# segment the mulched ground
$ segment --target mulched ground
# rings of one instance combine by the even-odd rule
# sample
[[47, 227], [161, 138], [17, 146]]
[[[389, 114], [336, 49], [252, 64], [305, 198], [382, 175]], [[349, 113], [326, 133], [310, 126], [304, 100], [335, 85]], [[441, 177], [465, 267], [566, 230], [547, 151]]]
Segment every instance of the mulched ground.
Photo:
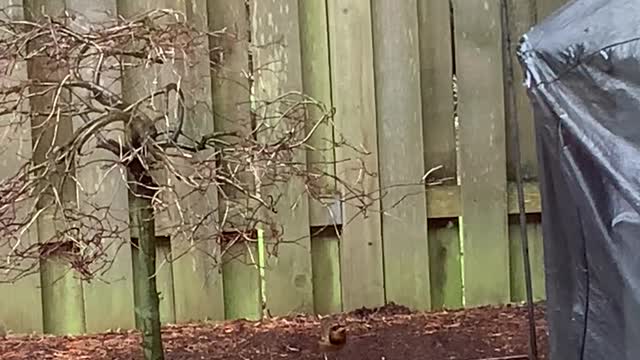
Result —
[[[523, 355], [522, 359], [526, 359], [527, 349], [527, 333], [526, 310], [521, 307], [488, 307], [462, 311], [430, 313], [414, 313], [403, 307], [392, 304], [378, 309], [361, 309], [337, 316], [349, 325], [349, 337], [347, 346], [337, 353], [328, 354], [329, 359], [407, 360], [418, 359], [441, 360], [516, 360], [515, 355]], [[169, 326], [164, 329], [164, 342], [168, 360], [222, 359], [235, 360], [260, 359], [323, 359], [323, 354], [318, 352], [319, 320], [312, 316], [297, 316], [267, 320], [257, 323], [238, 321], [212, 324]], [[141, 359], [138, 334], [133, 332], [74, 337], [27, 337], [9, 336], [0, 342], [0, 360], [29, 359], [45, 360], [52, 359], [95, 360], [118, 359]], [[536, 311], [538, 330], [538, 344], [542, 359], [546, 359], [547, 336], [543, 305], [538, 305]]]

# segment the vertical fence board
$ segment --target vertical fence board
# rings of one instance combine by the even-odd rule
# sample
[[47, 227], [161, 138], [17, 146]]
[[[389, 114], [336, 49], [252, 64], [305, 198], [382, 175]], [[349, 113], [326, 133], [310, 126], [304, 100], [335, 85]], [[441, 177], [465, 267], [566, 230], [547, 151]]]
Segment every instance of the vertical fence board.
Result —
[[[129, 243], [129, 231], [124, 231], [121, 239], [111, 239], [107, 249], [107, 255], [113, 262], [105, 274], [99, 274], [100, 281], [84, 282], [84, 295], [87, 332], [97, 332], [118, 328], [131, 328], [134, 324], [134, 301], [132, 277], [132, 259], [130, 246], [121, 246]], [[83, 164], [79, 164], [78, 173], [78, 181], [86, 191], [79, 191], [79, 206], [89, 212], [95, 209], [108, 209], [107, 220], [110, 226], [121, 228], [128, 226], [128, 201], [126, 184], [119, 171], [110, 171], [103, 168], [105, 163], [99, 160], [118, 160], [114, 154], [98, 151], [81, 158]], [[107, 21], [112, 22], [117, 12], [115, 0], [88, 3], [80, 0], [66, 0], [66, 11], [76, 16], [71, 25], [78, 28], [100, 27]], [[119, 73], [113, 71], [101, 75], [101, 85], [116, 93], [120, 93], [121, 87]], [[84, 61], [85, 66], [95, 66], [98, 56], [91, 61]], [[87, 78], [92, 77], [87, 70], [79, 70]], [[84, 123], [79, 119], [74, 119], [76, 128]], [[94, 146], [97, 139], [93, 139], [88, 145]], [[123, 124], [118, 125], [121, 129]]]
[[503, 87], [503, 76], [501, 14], [500, 1], [494, 0], [481, 2], [456, 0], [454, 4], [454, 16], [456, 51], [456, 69], [458, 77], [460, 133], [461, 189], [463, 252], [464, 270], [464, 304], [471, 306], [509, 302], [509, 248], [507, 224], [507, 212], [505, 134]]
[[[40, 276], [37, 272], [12, 283], [0, 283], [0, 294], [11, 294], [11, 296], [0, 296], [0, 326], [4, 326], [6, 330], [16, 333], [41, 332], [43, 328], [42, 307], [42, 297], [40, 289]], [[1, 141], [0, 162], [0, 181], [14, 175], [25, 162], [25, 159], [30, 159], [32, 150], [31, 128], [28, 119], [16, 117], [12, 115], [5, 115], [0, 118], [0, 130], [3, 134]], [[2, 17], [8, 20], [23, 20], [23, 7], [22, 0], [0, 0], [0, 6], [5, 12]], [[26, 63], [17, 63], [12, 73], [7, 76], [0, 77], [1, 86], [11, 86], [13, 82], [27, 80], [27, 74]], [[37, 242], [37, 224], [30, 227], [21, 240], [26, 248]], [[11, 250], [8, 243], [0, 249], [0, 254], [7, 255]], [[18, 215], [27, 212], [28, 203], [22, 203], [18, 211]], [[17, 127], [10, 124], [19, 119], [20, 123]], [[31, 265], [38, 267], [36, 259]], [[0, 280], [5, 280], [1, 274]]]
[[[351, 0], [328, 0], [328, 7], [332, 84], [332, 94], [337, 112], [335, 121], [337, 135], [341, 135], [352, 145], [366, 149], [370, 154], [362, 158], [367, 170], [376, 172], [378, 168], [376, 113], [374, 84], [371, 12], [370, 2]], [[344, 310], [348, 311], [361, 306], [379, 306], [385, 303], [380, 212], [379, 202], [376, 202], [365, 217], [357, 208], [345, 205], [343, 213], [345, 221], [341, 242], [341, 280]], [[358, 173], [353, 162], [344, 163], [343, 160], [356, 158], [362, 156], [345, 146], [336, 148], [337, 174], [350, 183], [358, 181]], [[364, 193], [374, 193], [379, 187], [378, 178], [364, 178]]]
[[[86, 331], [83, 289], [82, 283], [71, 268], [62, 261], [51, 257], [41, 262], [41, 275], [43, 315], [43, 329], [45, 333], [60, 334], [78, 334]], [[34, 150], [33, 157], [35, 163], [39, 164], [46, 160], [46, 154], [50, 147], [56, 145], [60, 146], [66, 142], [73, 133], [73, 125], [71, 119], [67, 117], [61, 117], [54, 128], [39, 126], [47, 118], [42, 116], [34, 116], [32, 120], [32, 137], [34, 141], [40, 137], [40, 141]], [[65, 10], [65, 4], [63, 0], [48, 1], [36, 0], [25, 1], [25, 17], [36, 21], [46, 15], [54, 17], [63, 15]], [[28, 67], [29, 78], [34, 80], [53, 81], [64, 78], [65, 70], [58, 66], [52, 67], [47, 58], [37, 58], [30, 61]], [[49, 242], [60, 230], [60, 223], [52, 210], [46, 210], [38, 219], [38, 237], [40, 242]], [[54, 95], [50, 94], [34, 96], [30, 103], [32, 108], [36, 111], [46, 113], [51, 107]], [[76, 201], [75, 184], [67, 180], [60, 190], [63, 201], [72, 203]]]
[[[326, 1], [299, 1], [301, 49], [303, 92], [328, 106], [332, 105], [327, 9]], [[312, 233], [311, 238], [312, 270], [313, 279], [314, 307], [316, 313], [327, 314], [338, 312], [342, 310], [342, 300], [340, 284], [340, 242], [334, 228], [330, 227]], [[335, 155], [333, 147], [334, 136], [332, 127], [328, 125], [321, 125], [316, 130], [309, 142], [313, 149], [307, 152], [307, 160], [311, 171], [318, 169], [328, 174], [335, 175]], [[331, 213], [318, 201], [311, 199], [309, 204], [310, 226], [325, 226], [334, 223]], [[326, 177], [324, 181], [315, 185], [328, 192], [336, 191], [336, 180]], [[310, 122], [317, 121], [321, 115], [316, 109], [310, 109]]]
[[[224, 54], [222, 63], [212, 77], [212, 87], [215, 127], [217, 131], [228, 132], [235, 131], [244, 135], [251, 133], [250, 96], [250, 83], [245, 74], [249, 72], [249, 42], [248, 35], [250, 30], [248, 9], [244, 0], [216, 0], [208, 2], [208, 12], [209, 30], [216, 31], [227, 27], [232, 36], [219, 43], [211, 44], [221, 46]], [[259, 319], [261, 315], [259, 274], [256, 264], [252, 262], [248, 248], [243, 244], [233, 245], [222, 258], [222, 268], [224, 292], [225, 318], [230, 319], [244, 318]], [[225, 198], [220, 197], [221, 214], [226, 212]], [[255, 256], [257, 256], [257, 248], [252, 247]]]
[[[327, 15], [326, 1], [299, 1], [301, 47], [302, 77], [304, 93], [323, 103], [328, 107], [332, 106], [331, 91], [331, 76], [330, 71]], [[312, 148], [307, 153], [307, 161], [312, 171], [321, 171], [330, 175], [335, 175], [335, 155], [333, 145], [334, 137], [332, 125], [322, 124], [315, 131], [309, 142]], [[323, 204], [311, 198], [309, 205], [310, 219], [310, 226], [321, 226], [334, 223], [332, 215]], [[332, 194], [336, 189], [336, 182], [334, 178], [328, 176], [323, 178], [313, 185], [320, 188], [328, 194]], [[311, 108], [309, 112], [310, 117], [308, 128], [311, 128], [322, 115], [318, 109]]]
[[[545, 300], [545, 294], [544, 252], [542, 238], [542, 227], [539, 219], [529, 219], [527, 230], [527, 234], [529, 241], [529, 254], [531, 265], [533, 292], [534, 301]], [[516, 215], [511, 222], [509, 230], [510, 244], [510, 262], [511, 284], [511, 300], [515, 302], [526, 301], [526, 289], [524, 279], [524, 273], [522, 251], [520, 236], [519, 220]]]
[[243, 245], [234, 246], [228, 249], [223, 255], [223, 269], [224, 301], [225, 317], [228, 319], [238, 319], [259, 320], [262, 316], [260, 293], [260, 280], [256, 268], [258, 252], [257, 246], [252, 244], [247, 246]]
[[429, 249], [427, 235], [426, 191], [421, 183], [425, 165], [423, 145], [421, 91], [420, 84], [420, 52], [418, 38], [417, 2], [413, 0], [398, 2], [394, 0], [372, 1], [372, 12], [375, 83], [378, 127], [378, 138], [380, 169], [380, 185], [385, 196], [381, 199], [385, 282], [386, 300], [421, 310], [430, 309]]
[[[278, 213], [274, 218], [282, 225], [284, 233], [283, 240], [288, 243], [276, 245], [278, 255], [274, 256], [267, 250], [265, 281], [266, 307], [274, 315], [280, 315], [292, 312], [313, 312], [312, 272], [310, 240], [308, 197], [300, 196], [304, 189], [304, 184], [301, 178], [293, 178], [288, 184], [278, 187], [283, 196], [277, 206]], [[288, 91], [302, 91], [302, 73], [300, 53], [301, 49], [298, 4], [298, 0], [253, 0], [251, 14], [254, 44], [256, 48], [254, 61], [255, 95], [258, 102], [274, 99]], [[306, 164], [306, 153], [302, 150], [296, 150], [293, 160]]]
[[319, 231], [312, 234], [311, 242], [313, 273], [314, 299], [314, 309], [316, 314], [326, 315], [337, 313], [342, 311], [342, 304], [340, 274], [340, 241], [333, 227], [327, 227]]
[[535, 23], [536, 10], [535, 5], [535, 0], [508, 0], [506, 4], [509, 27], [503, 31], [509, 35], [505, 40], [505, 56], [509, 56], [509, 60], [505, 65], [506, 91], [507, 135], [507, 178], [515, 181], [515, 172], [516, 166], [511, 149], [513, 145], [510, 131], [511, 117], [517, 118], [519, 130], [519, 136], [521, 159], [521, 172], [524, 180], [531, 180], [537, 178], [537, 161], [533, 114], [532, 108], [523, 83], [523, 73], [516, 54], [520, 37], [530, 29]]
[[171, 251], [172, 251], [170, 242], [159, 241], [156, 253], [157, 259], [156, 270], [157, 272], [156, 279], [160, 301], [160, 310], [161, 322], [164, 324], [176, 322], [175, 300], [173, 267], [171, 265]]
[[[451, 21], [449, 0], [418, 1], [420, 49], [421, 83], [425, 161], [425, 170], [440, 166], [444, 167], [433, 175], [439, 177], [456, 177], [456, 151], [452, 84], [453, 68]], [[429, 258], [431, 281], [432, 308], [459, 308], [462, 303], [462, 285], [458, 221], [453, 219], [449, 222], [429, 221], [428, 234], [430, 251]]]
[[462, 271], [460, 259], [461, 255], [458, 231], [457, 220], [445, 220], [443, 221], [433, 221], [433, 228], [437, 229], [429, 234], [431, 280], [432, 291], [431, 295], [432, 309], [458, 309], [463, 307], [462, 284]]
[[[86, 328], [82, 282], [77, 279], [69, 268], [53, 259], [42, 260], [41, 270], [41, 274], [43, 305], [43, 329], [45, 333], [57, 335], [78, 335], [86, 332]], [[43, 221], [48, 221], [52, 224], [54, 220], [50, 217], [45, 217]], [[41, 231], [39, 235], [49, 236], [48, 234]]]
[[423, 127], [425, 159], [428, 169], [442, 165], [443, 169], [435, 174], [446, 176], [456, 176], [456, 153], [452, 81], [453, 75], [453, 67], [451, 21], [449, 0], [422, 0], [417, 2], [420, 25], [420, 46], [421, 88], [424, 125]]
[[[176, 322], [188, 322], [202, 320], [224, 320], [224, 300], [222, 272], [218, 265], [220, 261], [216, 232], [218, 230], [216, 217], [205, 215], [218, 210], [218, 197], [217, 188], [211, 184], [206, 190], [189, 194], [193, 189], [182, 182], [176, 192], [185, 199], [183, 205], [187, 212], [187, 216], [192, 224], [199, 224], [198, 229], [194, 234], [190, 234], [195, 240], [192, 245], [188, 238], [179, 235], [171, 239], [173, 262], [175, 313]], [[186, 116], [189, 121], [185, 122], [184, 133], [191, 138], [196, 139], [214, 132], [214, 121], [211, 72], [208, 43], [202, 48], [197, 48], [193, 59], [194, 65], [190, 66], [183, 62], [176, 66], [177, 75], [182, 81], [181, 85], [185, 95]], [[208, 13], [206, 0], [190, 0], [184, 1], [166, 0], [166, 5], [184, 13], [189, 23], [200, 31], [208, 31]], [[206, 150], [198, 153], [193, 157], [198, 161], [208, 161], [212, 159], [213, 151]], [[186, 173], [195, 171], [192, 164], [186, 164]]]

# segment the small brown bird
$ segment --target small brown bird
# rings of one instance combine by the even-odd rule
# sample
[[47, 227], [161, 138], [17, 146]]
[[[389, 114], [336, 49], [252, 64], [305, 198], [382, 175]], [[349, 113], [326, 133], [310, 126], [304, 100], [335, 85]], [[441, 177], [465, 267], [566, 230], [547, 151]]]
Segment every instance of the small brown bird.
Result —
[[347, 339], [347, 329], [344, 325], [336, 323], [326, 323], [322, 325], [321, 333], [321, 337], [319, 342], [319, 346], [320, 350], [324, 352], [324, 359], [328, 359], [327, 358], [326, 352], [335, 352], [340, 350], [346, 345]]

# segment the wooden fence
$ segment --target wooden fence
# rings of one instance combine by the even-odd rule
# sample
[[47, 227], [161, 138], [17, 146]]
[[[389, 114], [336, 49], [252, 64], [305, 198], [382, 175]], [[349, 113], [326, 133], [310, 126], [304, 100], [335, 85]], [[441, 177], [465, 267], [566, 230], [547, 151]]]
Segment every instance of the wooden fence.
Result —
[[[252, 46], [258, 66], [284, 54], [287, 59], [280, 77], [266, 76], [256, 79], [258, 92], [301, 90], [337, 108], [336, 128], [356, 143], [360, 143], [373, 152], [367, 165], [379, 170], [376, 181], [368, 185], [371, 189], [421, 177], [427, 169], [442, 165], [436, 176], [450, 176], [460, 180], [429, 188], [422, 196], [411, 197], [390, 211], [392, 216], [368, 216], [344, 228], [341, 241], [330, 228], [293, 246], [283, 245], [277, 258], [269, 258], [265, 278], [266, 307], [273, 316], [293, 312], [330, 313], [393, 302], [419, 309], [457, 308], [524, 300], [524, 288], [515, 189], [513, 185], [514, 163], [508, 151], [508, 118], [517, 115], [521, 127], [522, 157], [527, 184], [525, 190], [536, 300], [544, 298], [540, 208], [532, 114], [522, 83], [521, 71], [514, 56], [518, 37], [565, 0], [370, 0], [251, 0], [249, 18], [244, 0], [24, 0], [27, 8], [44, 10], [52, 15], [65, 9], [83, 13], [90, 19], [107, 13], [129, 15], [154, 7], [168, 7], [183, 11], [197, 27], [216, 29], [226, 26], [240, 32], [251, 30], [256, 45], [282, 39], [286, 47], [275, 50]], [[122, 249], [108, 276], [109, 282], [82, 283], [69, 276], [54, 285], [45, 283], [57, 275], [49, 272], [28, 277], [14, 284], [0, 284], [0, 322], [15, 332], [91, 332], [134, 327], [133, 251]], [[205, 277], [206, 259], [191, 256], [158, 269], [163, 322], [180, 322], [209, 319], [254, 318], [261, 317], [260, 284], [256, 268], [235, 260], [224, 262], [221, 270]], [[240, 95], [202, 73], [196, 74], [204, 101], [211, 103], [217, 112], [239, 111], [234, 105]], [[311, 202], [283, 220], [288, 236], [297, 237], [327, 223], [326, 216]], [[225, 60], [227, 76], [246, 82], [239, 72], [247, 67], [249, 43], [236, 43]], [[176, 250], [172, 241], [162, 242], [158, 254], [167, 254]], [[225, 127], [213, 116], [204, 116], [203, 126]], [[0, 160], [2, 173], [16, 168], [11, 159]], [[455, 107], [451, 79], [457, 77], [457, 103]], [[381, 201], [391, 203], [403, 194], [395, 193]], [[4, 5], [21, 1], [1, 0]]]

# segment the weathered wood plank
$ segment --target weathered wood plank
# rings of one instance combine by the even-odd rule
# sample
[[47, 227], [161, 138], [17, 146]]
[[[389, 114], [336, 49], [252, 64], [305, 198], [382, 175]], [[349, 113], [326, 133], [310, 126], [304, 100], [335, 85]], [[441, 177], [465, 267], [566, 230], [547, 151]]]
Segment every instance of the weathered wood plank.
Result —
[[507, 203], [505, 121], [504, 116], [502, 42], [500, 1], [492, 0], [483, 2], [454, 0], [454, 21], [456, 48], [456, 66], [458, 78], [460, 134], [461, 202], [464, 273], [463, 277], [465, 306], [506, 303], [510, 300], [509, 287], [509, 247], [507, 227]]
[[[0, 294], [11, 294], [11, 296], [0, 296], [0, 326], [14, 333], [29, 333], [34, 332], [41, 333], [43, 329], [42, 298], [40, 289], [41, 281], [38, 272], [23, 278], [16, 282], [0, 283]], [[27, 118], [17, 117], [13, 115], [0, 116], [0, 131], [3, 135], [1, 140], [0, 161], [0, 182], [16, 174], [19, 169], [32, 155], [32, 143], [30, 123]], [[20, 20], [24, 18], [22, 0], [0, 0], [0, 8], [7, 10], [2, 15], [3, 19]], [[0, 77], [0, 86], [5, 87], [11, 86], [16, 82], [27, 80], [26, 62], [19, 62], [11, 74]], [[37, 225], [32, 225], [21, 239], [25, 249], [38, 241], [37, 234]], [[12, 244], [2, 241], [0, 248], [0, 257], [5, 258], [11, 254]], [[31, 203], [25, 202], [19, 205], [18, 216], [25, 216]], [[10, 280], [13, 276], [19, 274], [9, 273], [8, 279], [4, 278], [5, 274], [0, 275], [0, 280]], [[38, 267], [37, 260], [24, 265]], [[26, 103], [23, 110], [28, 110]], [[11, 97], [5, 100], [10, 101]]]
[[[220, 265], [221, 261], [220, 250], [217, 240], [217, 218], [209, 215], [218, 208], [217, 188], [213, 185], [209, 185], [205, 188], [196, 190], [183, 182], [176, 182], [176, 192], [181, 199], [181, 210], [185, 220], [186, 231], [171, 238], [171, 247], [175, 311], [176, 322], [181, 323], [208, 320], [224, 320], [224, 299], [223, 282]], [[201, 151], [194, 155], [194, 161], [176, 161], [175, 168], [182, 176], [192, 176], [196, 171], [197, 162], [212, 162], [215, 155], [207, 155], [211, 150]], [[206, 115], [202, 114], [197, 117], [191, 113], [190, 118], [206, 119]], [[202, 125], [203, 133], [211, 133]]]
[[[277, 187], [283, 196], [277, 206], [278, 214], [274, 217], [284, 230], [283, 238], [284, 244], [277, 244], [277, 255], [273, 256], [272, 250], [267, 251], [265, 282], [266, 308], [273, 315], [281, 315], [293, 312], [313, 312], [312, 274], [308, 198], [301, 195], [304, 190], [304, 184], [302, 178], [293, 178], [288, 183]], [[302, 73], [300, 53], [301, 48], [298, 4], [298, 0], [252, 0], [251, 5], [252, 33], [256, 44], [254, 62], [255, 94], [257, 101], [271, 100], [289, 91], [302, 91]], [[294, 162], [306, 163], [306, 154], [304, 150], [296, 150], [294, 156]], [[284, 110], [271, 107], [265, 111], [268, 117]], [[274, 122], [276, 119], [258, 119], [257, 123], [265, 121]], [[286, 130], [282, 126], [278, 125], [281, 130]], [[273, 238], [265, 241], [272, 242]]]
[[342, 302], [340, 274], [340, 240], [336, 232], [334, 227], [325, 227], [312, 232], [311, 244], [313, 271], [314, 307], [315, 313], [322, 315], [334, 314], [342, 311]]
[[[427, 188], [427, 219], [454, 218], [461, 215], [460, 194], [460, 187], [455, 185], [440, 185]], [[541, 202], [538, 182], [524, 182], [524, 190], [525, 204], [527, 213], [541, 213]], [[515, 183], [511, 182], [507, 185], [508, 211], [509, 214], [519, 214], [517, 194]], [[322, 225], [324, 226], [329, 225], [329, 220]]]
[[[41, 275], [43, 315], [43, 329], [45, 333], [60, 334], [78, 334], [86, 331], [83, 287], [80, 280], [66, 262], [51, 257], [41, 262]], [[34, 143], [33, 158], [34, 163], [39, 164], [46, 161], [47, 154], [52, 146], [61, 146], [72, 136], [73, 130], [72, 118], [60, 117], [54, 124], [44, 126], [47, 116], [35, 116], [31, 118], [32, 138]], [[43, 243], [52, 241], [65, 227], [55, 210], [50, 195], [41, 198], [38, 205], [41, 208], [47, 208], [39, 218], [37, 224], [39, 241]], [[31, 59], [28, 65], [29, 78], [34, 80], [51, 81], [61, 80], [68, 70], [44, 57]], [[64, 15], [65, 4], [63, 0], [46, 1], [42, 0], [24, 1], [25, 18], [36, 21], [46, 16], [58, 17]], [[57, 186], [65, 207], [77, 202], [75, 184], [69, 179], [53, 178], [49, 180]], [[36, 111], [45, 113], [52, 108], [54, 94], [49, 93], [32, 97], [30, 101], [31, 108]], [[60, 95], [68, 99], [68, 93], [64, 92]]]
[[[224, 302], [223, 281], [219, 265], [221, 262], [219, 245], [216, 240], [218, 228], [217, 216], [207, 216], [218, 209], [218, 198], [217, 187], [213, 185], [207, 186], [206, 190], [193, 192], [194, 189], [181, 182], [176, 191], [183, 200], [183, 204], [188, 220], [193, 226], [198, 223], [198, 230], [191, 234], [183, 236], [177, 235], [171, 239], [173, 262], [175, 313], [176, 322], [186, 322], [208, 320], [224, 320]], [[212, 91], [212, 77], [208, 43], [205, 46], [195, 49], [194, 65], [188, 65], [183, 62], [177, 64], [176, 71], [185, 95], [186, 116], [189, 121], [185, 122], [184, 133], [194, 140], [214, 132], [214, 119]], [[183, 3], [170, 0], [165, 0], [167, 7], [171, 6], [186, 15], [187, 21], [199, 31], [208, 31], [208, 11], [207, 2], [203, 0], [190, 0]], [[213, 149], [197, 153], [194, 157], [195, 161], [213, 161], [215, 157]], [[186, 163], [185, 174], [196, 172], [194, 163]]]
[[[301, 41], [301, 52], [303, 92], [328, 106], [332, 106], [327, 9], [326, 1], [299, 1]], [[314, 309], [317, 314], [331, 314], [342, 311], [342, 301], [340, 283], [340, 249], [339, 240], [333, 225], [320, 230], [312, 230], [311, 239]], [[335, 175], [335, 160], [333, 127], [323, 124], [317, 128], [309, 143], [314, 148], [306, 153], [309, 170], [325, 172], [330, 175]], [[327, 210], [326, 205], [313, 199], [309, 199], [310, 227], [318, 225], [332, 225], [337, 223], [335, 216], [340, 215]], [[337, 188], [335, 179], [326, 177], [314, 184], [331, 195]], [[309, 127], [322, 116], [317, 109], [310, 109]]]
[[[331, 62], [332, 92], [335, 106], [337, 110], [335, 119], [336, 129], [336, 136], [342, 135], [352, 145], [366, 149], [370, 154], [363, 156], [348, 147], [340, 147], [336, 150], [337, 172], [339, 177], [354, 185], [358, 179], [358, 168], [353, 161], [344, 162], [343, 160], [361, 157], [368, 171], [378, 171], [378, 154], [372, 38], [371, 7], [369, 2], [352, 0], [328, 0], [328, 8]], [[341, 242], [341, 280], [344, 310], [348, 311], [361, 306], [379, 306], [385, 303], [381, 223], [379, 215], [380, 205], [377, 201], [365, 216], [355, 207], [346, 204], [343, 214], [345, 222], [350, 222], [344, 226]], [[379, 180], [375, 177], [365, 177], [361, 186], [366, 194], [379, 190]], [[340, 191], [346, 191], [342, 185]]]
[[[427, 188], [428, 210], [428, 219], [449, 218], [453, 218], [461, 215], [461, 209], [460, 186], [448, 186], [435, 186]], [[523, 183], [526, 213], [541, 213], [541, 201], [538, 183], [532, 182]], [[508, 214], [519, 214], [517, 191], [515, 183], [508, 183], [507, 187], [508, 209]]]
[[224, 306], [226, 319], [238, 319], [259, 320], [262, 316], [262, 311], [260, 293], [260, 279], [258, 275], [257, 264], [258, 251], [256, 246], [252, 244], [237, 244], [232, 246], [223, 254], [222, 259], [224, 264], [222, 270], [224, 282]]
[[457, 309], [463, 307], [461, 253], [457, 220], [438, 219], [434, 221], [430, 221], [429, 233], [431, 289], [431, 301], [432, 309]]
[[[61, 335], [79, 335], [86, 332], [85, 314], [82, 283], [68, 266], [69, 265], [52, 258], [41, 261], [41, 275], [43, 306], [43, 323], [44, 332], [48, 334]], [[54, 222], [53, 217], [45, 216], [42, 221]], [[40, 235], [46, 236], [49, 234], [39, 230]]]
[[[531, 264], [531, 270], [534, 301], [545, 300], [545, 294], [544, 252], [543, 243], [542, 226], [538, 216], [529, 216], [527, 227], [527, 235], [529, 242], [529, 256]], [[513, 217], [509, 227], [510, 249], [511, 300], [515, 302], [526, 301], [526, 290], [524, 278], [524, 273], [522, 251], [522, 244], [520, 238], [520, 231], [518, 217]]]
[[523, 73], [516, 54], [520, 37], [530, 29], [535, 23], [536, 10], [535, 5], [535, 0], [509, 0], [506, 4], [509, 28], [504, 30], [507, 35], [504, 42], [508, 58], [505, 67], [506, 104], [505, 102], [507, 121], [507, 179], [515, 180], [516, 163], [513, 153], [513, 140], [510, 135], [512, 123], [511, 119], [516, 118], [518, 122], [520, 147], [521, 169], [522, 176], [525, 181], [537, 178], [537, 161], [535, 131], [532, 108], [523, 83]]
[[[393, 0], [372, 1], [372, 12], [375, 83], [378, 126], [379, 171], [380, 185], [385, 196], [381, 199], [384, 260], [384, 268], [386, 301], [405, 305], [415, 309], [426, 310], [430, 307], [429, 249], [428, 245], [426, 197], [421, 179], [425, 172], [424, 165], [423, 134], [420, 73], [420, 52], [418, 36], [417, 0], [407, 0], [400, 2]], [[393, 187], [399, 184], [418, 184], [409, 186]]]
[[444, 167], [433, 175], [440, 177], [456, 177], [456, 154], [453, 95], [452, 84], [454, 61], [452, 54], [452, 41], [450, 7], [449, 0], [431, 0], [418, 2], [421, 83], [424, 148], [426, 169], [430, 169], [440, 165]]
[[[245, 136], [252, 131], [250, 108], [250, 82], [245, 74], [249, 74], [249, 41], [248, 36], [250, 28], [248, 10], [244, 0], [217, 0], [208, 2], [208, 12], [209, 30], [214, 31], [227, 28], [231, 36], [218, 40], [213, 45], [221, 46], [223, 50], [223, 58], [220, 66], [212, 76], [212, 87], [215, 129], [224, 132], [237, 132]], [[261, 315], [259, 271], [251, 259], [251, 255], [243, 244], [233, 245], [222, 258], [225, 318], [232, 319], [242, 318], [259, 319]], [[227, 202], [223, 194], [219, 194], [219, 214], [233, 213], [233, 202], [240, 196], [231, 189], [224, 189], [224, 193], [233, 199]], [[249, 184], [252, 184], [251, 179], [241, 178]], [[254, 255], [257, 256], [257, 249], [253, 247]]]
[[[433, 176], [456, 178], [457, 168], [452, 82], [454, 63], [452, 51], [453, 43], [451, 27], [450, 0], [433, 0], [431, 1], [418, 1], [418, 8], [420, 55], [422, 105], [425, 170], [442, 166]], [[443, 187], [435, 187], [427, 190], [428, 238], [430, 251], [429, 256], [431, 278], [432, 308], [446, 307], [457, 308], [462, 302], [462, 286], [458, 221], [447, 221], [446, 226], [433, 218], [442, 217], [459, 217], [459, 197], [454, 201], [458, 211], [448, 212], [439, 212], [435, 209], [447, 209], [441, 206], [453, 193], [448, 191]], [[459, 194], [458, 188], [453, 186], [455, 193]]]
[[[131, 246], [121, 246], [129, 243], [129, 231], [124, 230], [121, 238], [105, 240], [107, 255], [113, 262], [106, 273], [99, 275], [99, 281], [84, 282], [86, 322], [88, 332], [99, 332], [119, 328], [131, 328], [135, 325]], [[84, 191], [78, 191], [80, 207], [89, 214], [96, 209], [105, 209], [103, 215], [110, 227], [127, 229], [129, 221], [128, 210], [128, 201], [126, 183], [120, 172], [103, 168], [107, 161], [117, 161], [117, 157], [109, 152], [97, 151], [82, 157], [77, 170], [78, 181]], [[70, 25], [80, 29], [103, 26], [107, 22], [116, 20], [116, 0], [112, 0], [88, 3], [80, 0], [66, 0], [66, 11], [76, 16]], [[120, 73], [115, 70], [101, 74], [101, 85], [116, 93], [121, 93]], [[95, 66], [99, 60], [98, 56], [83, 63], [88, 67], [79, 71], [87, 78], [91, 78], [89, 67]], [[74, 119], [74, 128], [84, 124], [83, 119]], [[98, 138], [94, 138], [86, 145], [94, 148]], [[110, 128], [122, 128], [124, 124], [118, 123]], [[104, 136], [115, 138], [115, 134], [104, 133]], [[108, 66], [114, 66], [113, 62]]]
[[[304, 93], [323, 103], [328, 107], [332, 106], [331, 91], [331, 78], [330, 69], [327, 9], [326, 1], [299, 1], [300, 11], [301, 54], [303, 89]], [[325, 173], [329, 176], [323, 177], [313, 184], [322, 190], [322, 195], [329, 195], [334, 194], [337, 186], [335, 179], [331, 177], [335, 175], [335, 156], [333, 127], [328, 124], [319, 125], [310, 139], [309, 144], [312, 148], [307, 153], [307, 161], [310, 171]], [[314, 199], [310, 199], [309, 208], [311, 226], [341, 223], [341, 219], [334, 219], [338, 214], [334, 214], [327, 209], [327, 202], [322, 203]], [[309, 113], [310, 119], [308, 125], [309, 130], [323, 115], [317, 108], [310, 108]]]

